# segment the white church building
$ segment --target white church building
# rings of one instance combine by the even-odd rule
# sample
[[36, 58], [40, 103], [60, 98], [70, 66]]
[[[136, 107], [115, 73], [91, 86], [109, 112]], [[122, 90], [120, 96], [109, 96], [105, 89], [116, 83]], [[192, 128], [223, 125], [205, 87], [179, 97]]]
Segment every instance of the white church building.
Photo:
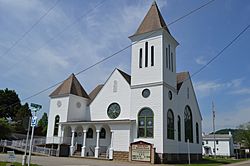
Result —
[[176, 49], [178, 43], [171, 34], [157, 6], [156, 2], [153, 3], [137, 30], [133, 35], [129, 37], [132, 43], [131, 64], [131, 75], [115, 68], [104, 84], [96, 86], [94, 90], [88, 94], [77, 79], [74, 74], [70, 75], [65, 81], [50, 94], [50, 105], [46, 143], [65, 150], [69, 149], [69, 156], [78, 155], [82, 157], [92, 157], [96, 158], [107, 157], [108, 159], [146, 161], [153, 163], [163, 163], [181, 161], [187, 161], [189, 151], [192, 160], [197, 160], [201, 159], [202, 153], [202, 147], [201, 124], [202, 119], [198, 104], [190, 76], [188, 72], [176, 73]]

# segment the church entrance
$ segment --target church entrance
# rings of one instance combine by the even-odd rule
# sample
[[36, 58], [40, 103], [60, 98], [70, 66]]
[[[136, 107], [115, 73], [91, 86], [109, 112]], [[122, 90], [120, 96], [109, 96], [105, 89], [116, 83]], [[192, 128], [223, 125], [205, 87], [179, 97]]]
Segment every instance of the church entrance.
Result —
[[[98, 124], [83, 122], [86, 123], [81, 125], [69, 124], [64, 124], [63, 126], [64, 132], [63, 137], [64, 143], [66, 143], [71, 146], [70, 147], [70, 156], [92, 157], [99, 158], [109, 158], [111, 146], [112, 134], [111, 130], [108, 124]], [[67, 138], [72, 137], [69, 139]]]

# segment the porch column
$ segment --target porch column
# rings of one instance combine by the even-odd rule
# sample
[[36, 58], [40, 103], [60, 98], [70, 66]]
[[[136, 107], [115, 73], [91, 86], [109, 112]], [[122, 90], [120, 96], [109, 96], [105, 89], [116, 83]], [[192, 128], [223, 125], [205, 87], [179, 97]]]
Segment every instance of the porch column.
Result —
[[114, 132], [115, 131], [111, 130], [111, 140], [109, 152], [109, 160], [113, 160], [113, 150], [114, 152], [113, 146]]
[[71, 130], [72, 134], [71, 140], [70, 153], [71, 157], [72, 156], [74, 152], [74, 137], [75, 133], [74, 135], [75, 131], [75, 128], [72, 128], [72, 132]]
[[61, 134], [60, 139], [59, 142], [60, 140], [59, 144], [63, 144], [64, 132], [64, 126], [61, 125]]
[[85, 157], [86, 143], [86, 136], [87, 130], [83, 130], [83, 145], [81, 149], [81, 156], [84, 157]]
[[100, 150], [99, 144], [99, 140], [100, 130], [96, 130], [97, 139], [96, 140], [95, 154], [95, 158], [98, 158], [99, 154], [99, 148]]

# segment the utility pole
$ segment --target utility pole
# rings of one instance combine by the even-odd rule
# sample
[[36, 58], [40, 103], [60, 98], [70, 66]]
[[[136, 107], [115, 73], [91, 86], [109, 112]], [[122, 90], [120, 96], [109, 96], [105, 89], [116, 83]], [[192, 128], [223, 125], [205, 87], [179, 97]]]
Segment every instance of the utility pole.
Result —
[[212, 107], [213, 121], [213, 130], [214, 144], [214, 156], [216, 159], [216, 146], [215, 133], [215, 108], [213, 100], [212, 103]]

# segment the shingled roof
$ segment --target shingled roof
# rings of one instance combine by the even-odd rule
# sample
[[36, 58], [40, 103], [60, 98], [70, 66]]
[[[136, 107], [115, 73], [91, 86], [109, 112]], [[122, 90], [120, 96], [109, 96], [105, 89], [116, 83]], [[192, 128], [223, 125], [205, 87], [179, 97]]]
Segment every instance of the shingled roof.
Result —
[[139, 27], [133, 36], [136, 35], [142, 34], [148, 32], [155, 31], [153, 30], [158, 30], [162, 28], [165, 29], [170, 35], [170, 32], [163, 18], [155, 1], [154, 1], [151, 6], [148, 12], [141, 23]]
[[189, 77], [189, 73], [187, 72], [180, 72], [182, 73], [177, 73], [177, 91], [179, 91], [183, 82]]
[[117, 69], [125, 79], [130, 85], [131, 83], [131, 76], [128, 74], [119, 69]]
[[91, 99], [91, 103], [93, 101], [102, 88], [103, 86], [103, 84], [98, 85], [96, 88], [95, 87], [92, 91], [89, 95], [90, 99]]
[[89, 98], [88, 94], [86, 92], [77, 79], [74, 74], [71, 74], [59, 87], [50, 94], [50, 97], [56, 97], [58, 96], [72, 94], [86, 98]]

